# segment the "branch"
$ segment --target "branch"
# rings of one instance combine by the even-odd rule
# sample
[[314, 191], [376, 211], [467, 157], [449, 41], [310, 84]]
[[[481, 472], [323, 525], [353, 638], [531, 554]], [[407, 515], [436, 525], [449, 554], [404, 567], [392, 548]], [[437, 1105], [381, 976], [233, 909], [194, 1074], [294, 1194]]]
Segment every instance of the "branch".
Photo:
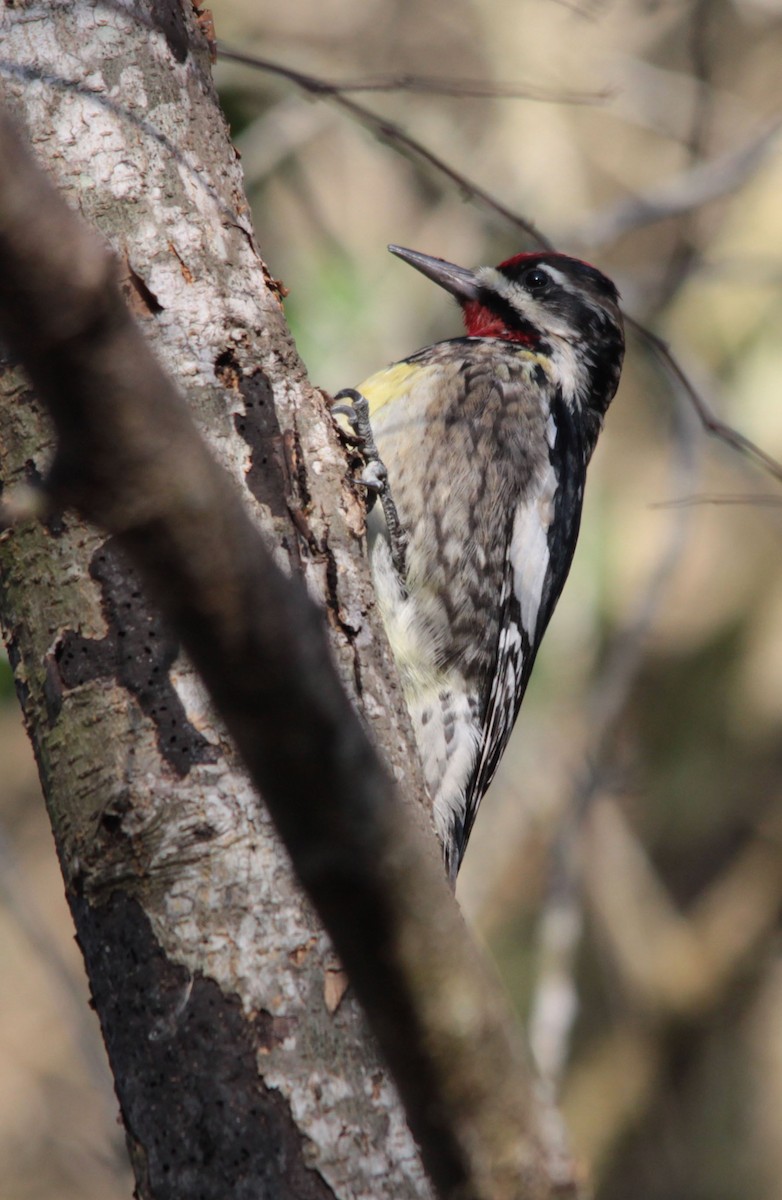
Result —
[[73, 216], [2, 117], [0, 124], [0, 320], [5, 338], [24, 363], [54, 420], [59, 444], [47, 487], [56, 504], [69, 504], [116, 535], [183, 640], [273, 816], [298, 873], [334, 941], [398, 1084], [427, 1167], [442, 1197], [542, 1198], [550, 1195], [524, 1050], [495, 980], [467, 936], [420, 808], [402, 805], [342, 688], [329, 653], [322, 617], [299, 580], [279, 571], [229, 480], [202, 443], [179, 394], [156, 362], [123, 303], [112, 261], [98, 238]]
[[663, 338], [641, 323], [625, 313], [625, 321], [647, 345], [666, 371], [681, 388], [695, 411], [706, 431], [758, 465], [777, 480], [782, 481], [782, 465], [743, 434], [717, 417], [709, 403], [693, 384]]
[[282, 72], [294, 82], [319, 95], [331, 96], [362, 92], [367, 93], [405, 92], [461, 99], [521, 99], [542, 103], [576, 105], [593, 104], [608, 98], [611, 94], [607, 89], [601, 92], [571, 92], [547, 88], [531, 84], [526, 85], [406, 73], [336, 81], [331, 81], [291, 71], [269, 61], [234, 50], [222, 43], [217, 47], [220, 58], [276, 73]]
[[596, 804], [588, 819], [584, 859], [587, 894], [619, 984], [647, 1021], [661, 1025], [683, 1020], [693, 1021], [717, 1006], [764, 943], [773, 935], [782, 905], [782, 850], [777, 819], [767, 822], [748, 838], [719, 877], [702, 891], [686, 913], [679, 912], [617, 804], [605, 799]]
[[467, 199], [476, 201], [507, 221], [537, 245], [547, 249], [553, 249], [553, 245], [533, 223], [504, 205], [492, 195], [451, 166], [436, 154], [406, 132], [397, 124], [376, 114], [372, 110], [343, 94], [341, 86], [264, 58], [234, 50], [220, 43], [218, 52], [222, 58], [241, 63], [283, 78], [311, 96], [327, 98], [367, 128], [381, 141], [386, 142], [413, 159], [424, 163], [455, 185]]
[[579, 244], [592, 247], [606, 245], [634, 230], [674, 217], [680, 217], [736, 191], [753, 175], [766, 160], [779, 136], [780, 121], [776, 120], [761, 129], [740, 146], [710, 161], [700, 162], [656, 188], [651, 188], [642, 194], [625, 199], [588, 220], [575, 236]]

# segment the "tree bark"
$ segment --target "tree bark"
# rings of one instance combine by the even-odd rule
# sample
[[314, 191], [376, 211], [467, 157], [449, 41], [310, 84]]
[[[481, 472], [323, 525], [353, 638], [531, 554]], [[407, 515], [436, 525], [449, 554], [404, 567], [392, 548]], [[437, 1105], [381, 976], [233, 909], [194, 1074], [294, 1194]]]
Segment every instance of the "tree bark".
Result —
[[[111, 539], [69, 515], [3, 535], [0, 583], [4, 627], [26, 723], [35, 748], [66, 886], [113, 1067], [141, 1195], [188, 1196], [213, 1196], [426, 1196], [430, 1192], [399, 1104], [350, 992], [332, 1013], [339, 963], [291, 872], [287, 856], [175, 640], [142, 597], [139, 583]], [[125, 293], [161, 361], [177, 376], [200, 429], [247, 494], [255, 518], [278, 545], [278, 561], [302, 572], [327, 613], [335, 659], [402, 784], [414, 794], [418, 781], [398, 688], [386, 663], [365, 560], [354, 551], [364, 523], [360, 502], [345, 484], [345, 461], [321, 397], [310, 388], [284, 322], [279, 296], [257, 253], [237, 163], [214, 95], [207, 47], [176, 3], [139, 5], [133, 13], [91, 4], [5, 12], [5, 91], [58, 186], [111, 243], [126, 268]], [[52, 457], [52, 428], [24, 377], [7, 363], [3, 369], [4, 416], [0, 430], [0, 477], [6, 487], [43, 477]], [[184, 1127], [198, 1110], [205, 1143], [197, 1165]], [[221, 1145], [227, 1108], [243, 1114], [233, 1146]], [[186, 1108], [179, 1089], [186, 1076], [191, 1082]], [[241, 1186], [226, 1173], [241, 1163]]]

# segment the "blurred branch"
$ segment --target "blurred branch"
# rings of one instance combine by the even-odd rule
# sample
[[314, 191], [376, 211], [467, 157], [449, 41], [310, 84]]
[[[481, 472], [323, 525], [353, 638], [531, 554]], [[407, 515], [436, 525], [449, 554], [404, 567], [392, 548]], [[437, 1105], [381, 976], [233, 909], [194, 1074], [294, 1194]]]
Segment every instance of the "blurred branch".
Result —
[[650, 508], [678, 508], [704, 506], [708, 505], [717, 506], [738, 506], [742, 505], [775, 508], [782, 506], [782, 496], [770, 494], [736, 493], [714, 494], [703, 493], [683, 496], [679, 498], [664, 501], [652, 502]]
[[317, 136], [334, 117], [327, 109], [314, 106], [303, 106], [296, 97], [289, 96], [252, 120], [234, 139], [234, 143], [241, 157], [243, 172], [248, 190], [270, 175], [288, 158]]
[[572, 235], [574, 241], [583, 246], [602, 246], [613, 242], [622, 236], [647, 225], [687, 214], [708, 203], [735, 192], [763, 165], [777, 140], [782, 122], [777, 118], [749, 138], [745, 144], [709, 162], [698, 164], [656, 188], [651, 188], [642, 194], [625, 199], [591, 218]]
[[[605, 951], [623, 1000], [609, 1030], [582, 1054], [569, 1076], [563, 1104], [576, 1141], [596, 1169], [633, 1122], [648, 1111], [666, 1068], [666, 1036], [684, 1022], [692, 1030], [720, 1007], [776, 935], [782, 902], [782, 844], [778, 818], [752, 836], [718, 877], [683, 915], [672, 901], [618, 805], [604, 795], [592, 805], [583, 825], [581, 851], [583, 889], [598, 945]], [[593, 1103], [595, 1094], [604, 1098], [600, 1106]]]
[[[300, 580], [280, 572], [224, 471], [208, 453], [173, 382], [162, 372], [124, 304], [105, 245], [73, 215], [3, 117], [0, 121], [0, 311], [4, 337], [23, 362], [54, 420], [59, 441], [47, 488], [56, 504], [70, 505], [114, 533], [183, 640], [273, 816], [297, 872], [331, 935], [398, 1084], [428, 1170], [443, 1197], [542, 1200], [551, 1194], [525, 1053], [500, 989], [470, 940], [447, 884], [433, 839], [423, 834], [421, 808], [402, 805], [338, 679], [326, 639], [322, 615]], [[566, 1194], [578, 1191], [571, 1177]]]
[[625, 320], [654, 353], [665, 369], [680, 386], [697, 414], [705, 431], [754, 462], [778, 480], [782, 482], [782, 465], [737, 430], [716, 416], [713, 409], [701, 392], [696, 388], [663, 338], [647, 327], [625, 313]]
[[456, 186], [466, 199], [476, 201], [506, 220], [538, 246], [553, 250], [553, 244], [529, 221], [504, 205], [487, 191], [471, 181], [395, 123], [375, 113], [370, 109], [344, 95], [341, 86], [263, 58], [235, 50], [220, 43], [219, 52], [222, 57], [283, 78], [311, 96], [330, 100], [367, 128], [379, 139], [415, 160], [425, 163]]
[[[635, 1123], [640, 1124], [649, 1112], [663, 1071], [664, 1053], [659, 1038], [632, 1016], [619, 1016], [595, 1043], [587, 1047], [569, 1072], [563, 1098], [563, 1104], [575, 1140], [591, 1165], [595, 1178], [599, 1178], [604, 1163], [610, 1159], [620, 1137]], [[593, 1103], [596, 1095], [601, 1097], [600, 1105]]]
[[[692, 0], [687, 20], [689, 27], [689, 49], [695, 88], [689, 129], [685, 144], [690, 165], [697, 163], [707, 155], [709, 133], [713, 124], [714, 106], [714, 91], [712, 85], [713, 63], [713, 49], [712, 25], [715, 9], [710, 0]], [[677, 224], [675, 237], [664, 268], [660, 274], [651, 302], [647, 301], [647, 314], [649, 318], [662, 311], [684, 285], [688, 277], [696, 270], [700, 257], [698, 209], [694, 209], [682, 216]]]
[[705, 149], [713, 116], [712, 93], [713, 60], [712, 27], [715, 11], [712, 0], [692, 0], [689, 21], [689, 48], [696, 90], [687, 145], [688, 151], [693, 161], [697, 160]]
[[646, 1021], [656, 1024], [694, 1018], [717, 1006], [758, 946], [773, 932], [782, 906], [782, 840], [777, 829], [762, 829], [740, 850], [718, 879], [704, 890], [685, 915], [678, 911], [618, 806], [604, 797], [593, 809], [585, 826], [584, 877], [590, 908], [599, 923], [599, 936], [607, 947], [618, 983]]
[[[459, 98], [521, 99], [550, 104], [591, 105], [610, 98], [611, 90], [589, 93], [569, 92], [557, 89], [550, 90], [540, 86], [497, 83], [479, 80], [464, 80], [441, 77], [402, 73], [398, 74], [337, 82], [320, 81], [324, 90], [329, 95], [363, 92], [407, 92]], [[235, 53], [220, 46], [220, 57], [231, 59]]]
[[583, 0], [583, 3], [578, 3], [578, 0], [551, 0], [554, 4], [564, 8], [585, 19], [595, 19], [598, 12], [605, 0]]

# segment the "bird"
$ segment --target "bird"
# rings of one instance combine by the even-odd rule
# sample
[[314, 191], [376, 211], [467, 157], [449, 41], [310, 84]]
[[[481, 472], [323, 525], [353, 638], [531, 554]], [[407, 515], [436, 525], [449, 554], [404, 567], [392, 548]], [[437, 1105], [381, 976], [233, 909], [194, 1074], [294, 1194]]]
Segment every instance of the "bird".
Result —
[[619, 380], [625, 349], [618, 289], [598, 268], [554, 251], [518, 253], [494, 267], [467, 268], [393, 244], [388, 249], [454, 297], [461, 308], [465, 334], [425, 347], [339, 394], [363, 445], [366, 487], [381, 494], [382, 504], [371, 507], [367, 519], [368, 547], [378, 606], [396, 663], [421, 758], [447, 873], [453, 887], [480, 804], [510, 738], [541, 642], [568, 575], [578, 537], [587, 467]]

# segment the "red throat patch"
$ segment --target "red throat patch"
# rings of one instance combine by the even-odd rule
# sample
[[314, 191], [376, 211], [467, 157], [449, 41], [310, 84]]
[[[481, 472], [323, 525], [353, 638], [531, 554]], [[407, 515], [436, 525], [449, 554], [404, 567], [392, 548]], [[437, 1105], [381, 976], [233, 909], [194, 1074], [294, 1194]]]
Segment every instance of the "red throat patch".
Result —
[[527, 331], [509, 328], [498, 314], [475, 299], [462, 304], [463, 317], [467, 335], [471, 337], [478, 337], [495, 338], [532, 347], [536, 340], [533, 334]]

